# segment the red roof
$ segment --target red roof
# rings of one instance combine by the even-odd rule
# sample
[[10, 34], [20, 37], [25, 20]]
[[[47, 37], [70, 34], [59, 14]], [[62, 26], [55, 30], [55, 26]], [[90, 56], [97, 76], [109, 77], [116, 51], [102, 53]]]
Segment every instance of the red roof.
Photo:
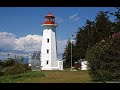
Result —
[[56, 17], [52, 14], [50, 13], [46, 16], [44, 17]]

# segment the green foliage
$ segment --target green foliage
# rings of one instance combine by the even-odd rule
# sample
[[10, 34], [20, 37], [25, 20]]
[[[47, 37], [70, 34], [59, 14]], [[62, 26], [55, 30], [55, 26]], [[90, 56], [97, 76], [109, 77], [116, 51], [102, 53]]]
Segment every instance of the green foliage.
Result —
[[109, 39], [104, 41], [103, 39], [100, 43], [98, 43], [92, 47], [92, 48], [87, 51], [86, 55], [86, 59], [88, 62], [89, 63], [88, 66], [90, 69], [89, 68], [89, 73], [93, 81], [100, 81], [104, 82], [109, 81], [120, 81], [120, 71], [119, 73], [120, 69], [120, 39]]
[[112, 25], [111, 20], [110, 22], [108, 15], [107, 17], [108, 12], [106, 12], [100, 11], [95, 18], [95, 21], [86, 20], [86, 22], [85, 26], [79, 28], [79, 32], [78, 30], [76, 37], [75, 52], [76, 58], [77, 60], [84, 59], [85, 57], [85, 56], [87, 49], [92, 47], [97, 43], [101, 41], [101, 40], [109, 37], [110, 36], [111, 28], [111, 23]]
[[[64, 67], [70, 67], [71, 65], [71, 43], [69, 39], [67, 42], [67, 44], [63, 54], [63, 60], [65, 60], [64, 63]], [[72, 65], [75, 61], [75, 57], [74, 59], [75, 56], [74, 51], [74, 44], [72, 42], [72, 57], [73, 55], [72, 60]]]
[[[16, 56], [16, 54], [14, 58], [7, 58], [5, 61], [1, 61], [0, 59], [0, 76], [5, 75], [11, 75], [23, 73], [32, 69], [29, 67], [28, 68], [28, 64], [24, 64], [23, 61], [24, 60], [23, 56]], [[10, 55], [9, 53], [8, 56]]]
[[116, 32], [120, 32], [120, 7], [118, 7], [117, 6], [116, 11], [109, 13], [114, 16], [115, 16], [115, 23], [114, 21], [113, 26]]
[[85, 55], [88, 45], [88, 35], [86, 30], [83, 30], [86, 28], [80, 28], [80, 31], [77, 32], [76, 41], [75, 49], [76, 51], [76, 57], [78, 60], [85, 57]]
[[[87, 20], [86, 21], [84, 26], [80, 27], [76, 35], [76, 39], [75, 37], [76, 42], [74, 46], [73, 47], [73, 52], [74, 52], [72, 57], [74, 61], [73, 63], [81, 59], [85, 59], [89, 61], [89, 66], [90, 68], [89, 73], [93, 80], [96, 81], [112, 81], [116, 80], [120, 81], [120, 44], [120, 9], [118, 6], [115, 11], [111, 13], [108, 11], [106, 12], [102, 11], [98, 12], [93, 21]], [[63, 56], [63, 58], [65, 61], [64, 63], [69, 65], [70, 67], [70, 48], [71, 48], [70, 44], [71, 44], [69, 40], [68, 39], [69, 43], [66, 46]], [[115, 21], [110, 21], [108, 14], [110, 14], [114, 16], [115, 17]], [[78, 66], [76, 65], [75, 65], [76, 67]]]
[[11, 75], [23, 73], [27, 71], [28, 69], [29, 68], [25, 66], [27, 65], [17, 63], [13, 64], [15, 65], [9, 66], [3, 69], [4, 75]]
[[[76, 40], [76, 42], [74, 46], [73, 47], [73, 55], [72, 53], [73, 57], [72, 55], [73, 60], [73, 64], [76, 60], [77, 61], [81, 59], [84, 59], [86, 54], [86, 51], [90, 48], [92, 48], [95, 44], [100, 42], [102, 39], [106, 39], [110, 37], [110, 32], [112, 31], [111, 27], [112, 29], [113, 22], [110, 21], [109, 18], [108, 14], [109, 12], [100, 11], [100, 13], [99, 11], [95, 17], [95, 20], [94, 21], [86, 20], [85, 25], [79, 28], [78, 32], [77, 32], [75, 40]], [[68, 45], [67, 43], [63, 56], [64, 61], [65, 59], [64, 65], [66, 65], [67, 64], [70, 68], [70, 58], [71, 54], [70, 56], [71, 52], [70, 50], [71, 48], [71, 43], [69, 39], [68, 41]]]
[[2, 66], [4, 67], [11, 66], [15, 64], [15, 59], [11, 58], [9, 58], [4, 62], [2, 62]]
[[43, 73], [39, 71], [40, 72], [35, 71], [31, 71], [31, 72], [22, 73], [22, 74], [13, 75], [9, 75], [1, 76], [0, 78], [1, 78], [0, 82], [3, 83], [10, 83], [15, 82], [19, 80], [23, 80], [21, 81], [28, 79], [37, 78], [46, 76], [43, 74], [45, 73]]
[[0, 76], [3, 76], [4, 73], [1, 71], [0, 72]]

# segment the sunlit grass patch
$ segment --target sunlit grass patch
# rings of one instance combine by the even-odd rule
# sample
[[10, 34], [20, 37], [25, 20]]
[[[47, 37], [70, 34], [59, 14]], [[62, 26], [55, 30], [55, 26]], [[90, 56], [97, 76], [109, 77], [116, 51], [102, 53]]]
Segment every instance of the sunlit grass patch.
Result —
[[0, 76], [0, 82], [3, 83], [9, 83], [16, 82], [20, 80], [21, 81], [34, 78], [44, 77], [45, 76], [43, 72], [39, 71], [33, 71], [25, 73], [14, 75], [10, 75]]

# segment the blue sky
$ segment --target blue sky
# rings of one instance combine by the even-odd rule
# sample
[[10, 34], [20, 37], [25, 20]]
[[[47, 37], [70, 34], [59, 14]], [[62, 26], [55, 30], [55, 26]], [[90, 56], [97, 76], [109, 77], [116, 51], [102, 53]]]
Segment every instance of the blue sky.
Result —
[[[7, 54], [7, 50], [4, 46], [7, 45], [9, 46], [10, 42], [8, 44], [7, 40], [9, 39], [5, 39], [8, 36], [13, 37], [11, 38], [12, 40], [14, 39], [17, 44], [18, 46], [15, 48], [15, 46], [12, 51], [8, 50], [9, 52], [10, 53], [19, 48], [18, 47], [19, 46], [18, 43], [25, 42], [23, 46], [25, 47], [25, 45], [26, 41], [24, 40], [28, 40], [30, 37], [34, 38], [33, 40], [37, 40], [36, 38], [40, 37], [38, 35], [42, 36], [43, 27], [41, 27], [41, 23], [42, 24], [44, 20], [44, 16], [48, 14], [50, 12], [54, 14], [56, 18], [56, 23], [58, 23], [57, 32], [57, 39], [61, 45], [61, 51], [59, 50], [60, 53], [63, 53], [64, 50], [63, 50], [66, 44], [66, 40], [71, 37], [71, 33], [73, 33], [75, 38], [75, 32], [77, 32], [79, 27], [83, 26], [85, 23], [86, 19], [93, 20], [99, 11], [109, 11], [114, 12], [116, 8], [112, 7], [0, 7], [0, 27], [1, 37], [3, 38], [2, 36], [3, 34], [4, 38], [2, 41], [6, 44], [0, 45], [0, 52], [4, 51], [4, 54], [6, 52]], [[110, 20], [114, 21], [114, 17], [110, 16], [111, 17]], [[26, 45], [33, 45], [29, 43], [26, 44]], [[20, 49], [17, 51], [20, 52]], [[28, 35], [30, 36], [27, 37], [27, 35]], [[38, 41], [34, 42], [36, 43]], [[2, 49], [6, 49], [6, 50], [4, 50]], [[12, 44], [11, 46], [13, 47]], [[32, 36], [33, 35], [35, 36]], [[0, 39], [1, 41], [1, 38]], [[27, 46], [26, 47], [27, 49]]]

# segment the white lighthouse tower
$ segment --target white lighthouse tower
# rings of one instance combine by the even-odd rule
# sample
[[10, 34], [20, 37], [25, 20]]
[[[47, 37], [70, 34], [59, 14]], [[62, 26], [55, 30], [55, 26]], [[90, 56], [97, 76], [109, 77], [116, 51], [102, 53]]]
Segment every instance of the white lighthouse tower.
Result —
[[45, 17], [44, 23], [40, 26], [43, 26], [44, 27], [43, 34], [42, 42], [41, 51], [41, 70], [59, 70], [59, 64], [57, 58], [57, 53], [56, 38], [56, 30], [57, 24], [55, 22], [55, 16], [52, 14], [50, 13], [46, 16]]

